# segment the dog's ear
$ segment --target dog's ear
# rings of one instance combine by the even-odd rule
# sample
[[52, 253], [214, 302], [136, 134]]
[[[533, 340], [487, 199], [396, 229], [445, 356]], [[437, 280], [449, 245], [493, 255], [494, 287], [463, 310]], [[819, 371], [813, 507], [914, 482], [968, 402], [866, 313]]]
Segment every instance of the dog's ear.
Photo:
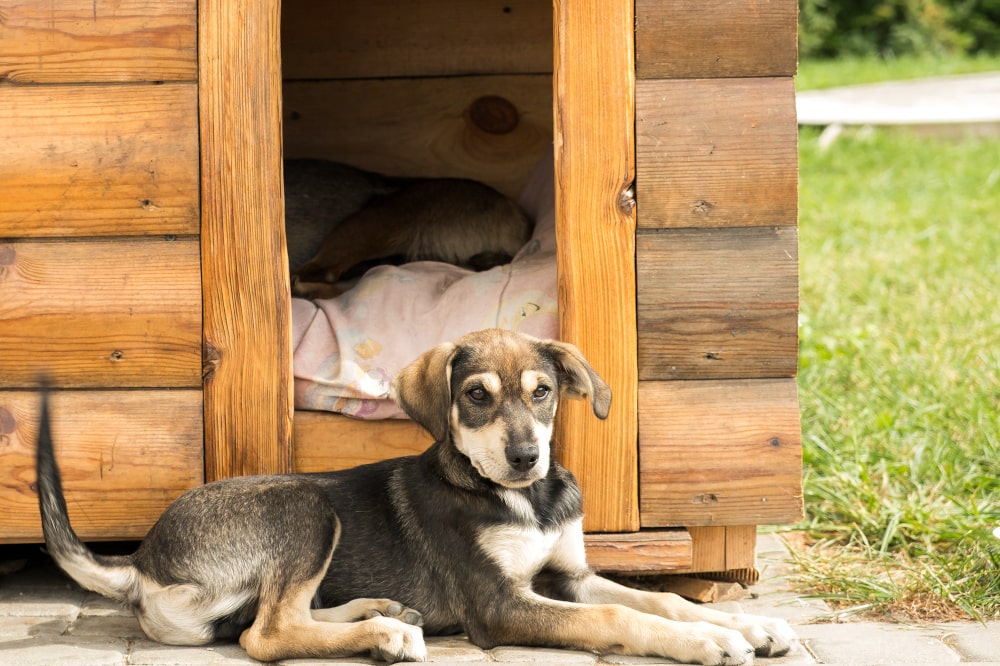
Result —
[[590, 400], [594, 414], [600, 419], [604, 419], [608, 416], [611, 400], [611, 389], [589, 364], [577, 347], [568, 343], [548, 339], [543, 345], [555, 363], [559, 374], [560, 390], [571, 397]]
[[444, 343], [424, 353], [399, 372], [392, 381], [390, 391], [391, 396], [410, 418], [422, 426], [438, 441], [444, 441], [448, 436], [451, 399], [450, 388], [452, 361], [458, 348], [453, 343]]

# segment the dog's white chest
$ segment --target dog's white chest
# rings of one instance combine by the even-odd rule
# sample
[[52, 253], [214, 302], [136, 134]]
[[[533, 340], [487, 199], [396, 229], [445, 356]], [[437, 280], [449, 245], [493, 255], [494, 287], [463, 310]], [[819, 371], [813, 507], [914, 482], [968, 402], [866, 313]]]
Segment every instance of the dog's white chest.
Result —
[[512, 579], [528, 582], [547, 565], [552, 565], [570, 571], [586, 567], [581, 522], [575, 522], [556, 530], [543, 530], [538, 528], [515, 525], [494, 526], [480, 530], [477, 541], [484, 552]]

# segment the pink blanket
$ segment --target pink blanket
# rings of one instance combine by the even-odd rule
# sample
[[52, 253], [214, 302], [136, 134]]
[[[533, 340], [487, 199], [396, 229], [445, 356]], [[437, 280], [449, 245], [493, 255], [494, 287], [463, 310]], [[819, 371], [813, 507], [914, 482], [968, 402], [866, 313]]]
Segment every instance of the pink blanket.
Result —
[[516, 330], [540, 337], [558, 337], [557, 309], [553, 169], [551, 157], [539, 164], [518, 201], [535, 222], [534, 234], [510, 264], [479, 273], [436, 262], [418, 262], [396, 267], [383, 266], [370, 270], [354, 288], [334, 299], [312, 301], [292, 299], [295, 391], [295, 408], [338, 412], [364, 419], [406, 418], [388, 396], [391, 377], [421, 353], [442, 342], [449, 341], [471, 331], [492, 327]]

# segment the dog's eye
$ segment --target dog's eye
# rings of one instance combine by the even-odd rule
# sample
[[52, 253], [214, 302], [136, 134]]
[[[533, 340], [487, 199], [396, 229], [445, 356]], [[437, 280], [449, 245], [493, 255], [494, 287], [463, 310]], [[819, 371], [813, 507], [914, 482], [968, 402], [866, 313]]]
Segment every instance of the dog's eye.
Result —
[[545, 398], [550, 394], [551, 390], [548, 386], [539, 386], [534, 390], [533, 395], [534, 399], [541, 400]]
[[487, 391], [481, 387], [476, 387], [469, 390], [467, 394], [472, 401], [477, 402], [483, 402], [487, 399], [488, 395]]

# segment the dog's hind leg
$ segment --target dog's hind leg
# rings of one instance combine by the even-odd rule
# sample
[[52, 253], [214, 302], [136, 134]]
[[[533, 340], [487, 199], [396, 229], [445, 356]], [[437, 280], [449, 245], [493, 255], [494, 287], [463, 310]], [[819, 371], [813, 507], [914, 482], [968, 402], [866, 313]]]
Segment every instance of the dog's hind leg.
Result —
[[[340, 657], [369, 652], [375, 657], [389, 662], [404, 661], [423, 661], [426, 657], [426, 650], [421, 629], [391, 617], [378, 616], [356, 622], [330, 622], [318, 620], [310, 609], [310, 603], [319, 585], [321, 575], [303, 585], [286, 588], [271, 586], [262, 592], [255, 622], [240, 636], [240, 643], [251, 657], [263, 661], [274, 661], [279, 659]], [[321, 617], [324, 611], [316, 611]]]

